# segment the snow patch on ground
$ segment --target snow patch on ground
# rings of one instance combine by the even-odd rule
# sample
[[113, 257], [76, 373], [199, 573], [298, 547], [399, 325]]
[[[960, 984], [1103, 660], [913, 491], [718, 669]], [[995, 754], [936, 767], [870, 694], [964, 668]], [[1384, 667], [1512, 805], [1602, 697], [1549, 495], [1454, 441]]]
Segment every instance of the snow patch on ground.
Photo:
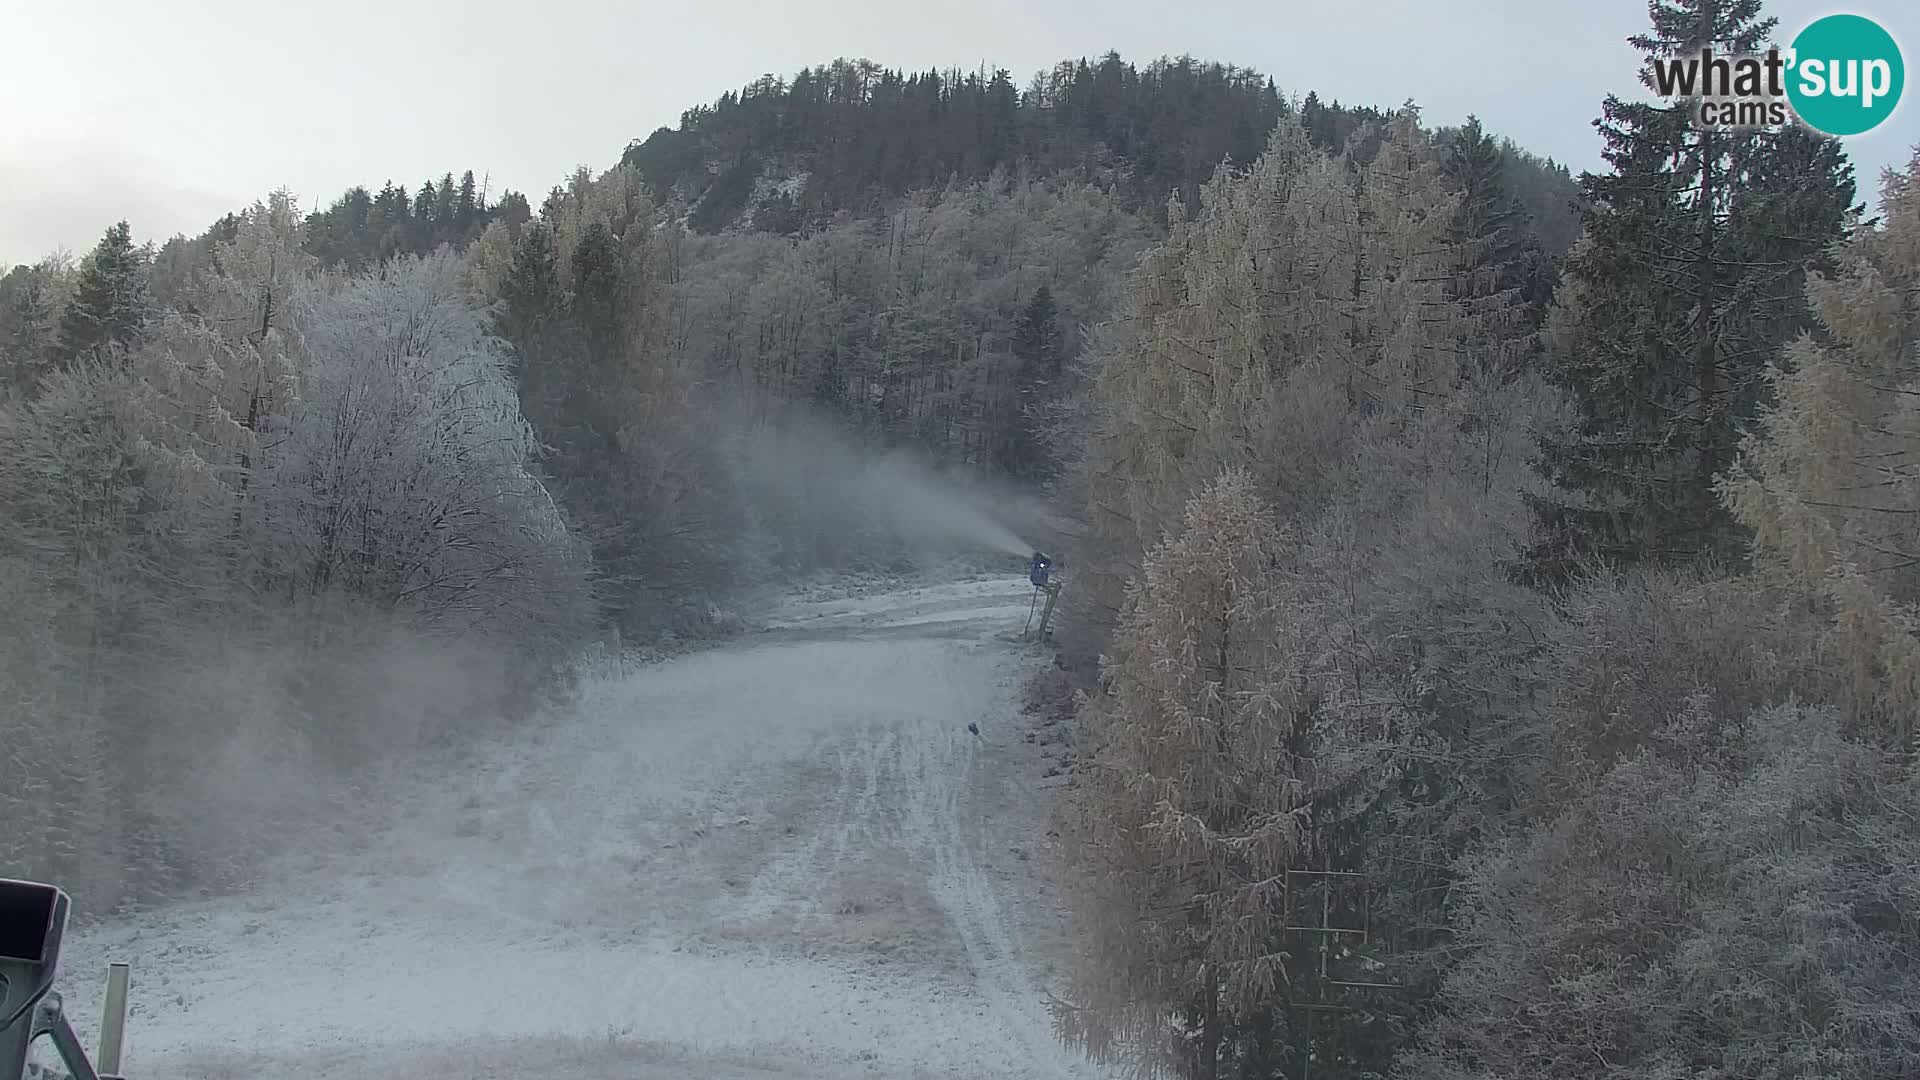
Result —
[[797, 200], [804, 191], [811, 175], [809, 171], [801, 170], [783, 174], [778, 173], [773, 166], [769, 168], [756, 178], [747, 204], [749, 208], [756, 207], [771, 197], [780, 196]]
[[90, 1044], [105, 963], [129, 959], [135, 972], [125, 1072], [138, 1077], [364, 1077], [370, 1075], [829, 1077], [1082, 1077], [1096, 1074], [1055, 1041], [1042, 1003], [1067, 933], [1039, 869], [1058, 860], [1045, 826], [1045, 758], [1023, 735], [1018, 689], [1044, 659], [1017, 641], [1032, 590], [1021, 578], [983, 577], [883, 592], [796, 600], [774, 610], [762, 634], [726, 648], [591, 680], [568, 709], [382, 795], [383, 824], [346, 847], [333, 842], [290, 858], [275, 882], [248, 895], [172, 907], [74, 932], [63, 965], [69, 1011]]
[[762, 624], [771, 630], [831, 630], [853, 628], [887, 628], [946, 623], [989, 629], [995, 637], [1017, 636], [1034, 604], [1035, 589], [1023, 581], [1010, 584], [1006, 577], [984, 576], [962, 581], [895, 589], [879, 593], [810, 600], [776, 609]]

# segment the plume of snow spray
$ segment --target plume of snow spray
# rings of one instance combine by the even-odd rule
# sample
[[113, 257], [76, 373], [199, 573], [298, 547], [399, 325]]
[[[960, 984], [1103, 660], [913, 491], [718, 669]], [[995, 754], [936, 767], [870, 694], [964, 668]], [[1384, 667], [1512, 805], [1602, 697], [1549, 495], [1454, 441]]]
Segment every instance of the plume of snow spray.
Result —
[[1025, 559], [1037, 548], [995, 517], [992, 505], [1005, 499], [972, 488], [957, 478], [941, 475], [919, 463], [897, 457], [870, 462], [863, 471], [860, 490], [870, 518], [884, 522], [888, 530], [915, 547], [992, 550]]
[[824, 538], [836, 546], [882, 547], [901, 554], [1003, 554], [1025, 560], [1038, 548], [1022, 533], [1021, 524], [1044, 520], [1041, 505], [1034, 497], [973, 475], [933, 467], [907, 452], [878, 453], [858, 445], [848, 433], [825, 421], [804, 417], [790, 417], [751, 436], [742, 485], [764, 521], [778, 532]]

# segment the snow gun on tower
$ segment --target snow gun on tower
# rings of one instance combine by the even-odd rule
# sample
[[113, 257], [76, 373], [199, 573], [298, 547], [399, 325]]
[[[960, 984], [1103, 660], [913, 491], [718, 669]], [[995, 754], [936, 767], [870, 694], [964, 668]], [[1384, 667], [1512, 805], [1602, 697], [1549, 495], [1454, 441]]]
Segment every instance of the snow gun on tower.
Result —
[[[1063, 583], [1053, 577], [1054, 561], [1044, 553], [1035, 551], [1028, 564], [1029, 578], [1035, 589], [1030, 606], [1028, 619], [1022, 637], [1043, 640], [1049, 639], [1051, 634], [1051, 621], [1056, 608], [1059, 593]], [[1040, 609], [1038, 627], [1033, 623], [1036, 608]], [[1041, 597], [1044, 593], [1046, 599], [1041, 609]]]

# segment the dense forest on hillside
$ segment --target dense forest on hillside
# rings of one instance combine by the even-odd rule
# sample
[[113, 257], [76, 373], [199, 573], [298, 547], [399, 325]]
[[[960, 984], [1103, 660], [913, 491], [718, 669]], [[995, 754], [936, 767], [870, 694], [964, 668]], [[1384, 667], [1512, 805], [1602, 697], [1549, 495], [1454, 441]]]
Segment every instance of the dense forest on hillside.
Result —
[[[0, 292], [0, 606], [45, 617], [0, 623], [0, 718], [21, 775], [71, 780], [0, 792], [0, 863], [71, 884], [99, 907], [235, 884], [292, 824], [416, 750], [471, 737], [471, 716], [524, 716], [593, 644], [718, 633], [738, 589], [821, 567], [888, 567], [903, 555], [859, 471], [882, 452], [1043, 495], [1075, 524], [1056, 669], [1033, 692], [1077, 731], [1078, 774], [1061, 816], [1083, 955], [1056, 1003], [1061, 1036], [1099, 1059], [1178, 1078], [1905, 1077], [1920, 1072], [1920, 784], [1913, 753], [1920, 682], [1915, 394], [1920, 385], [1920, 160], [1860, 191], [1840, 145], [1797, 126], [1702, 135], [1678, 106], [1598, 102], [1607, 164], [1578, 181], [1471, 122], [1437, 129], [1411, 103], [1385, 110], [1285, 98], [1263, 74], [1182, 59], [1135, 66], [1111, 56], [1059, 65], [1019, 88], [1004, 71], [905, 74], [846, 60], [728, 94], [533, 201], [465, 173], [302, 208], [286, 191], [156, 249], [115, 225], [87, 257], [12, 268]], [[1756, 0], [1658, 2], [1644, 53], [1753, 44], [1772, 31]], [[218, 771], [181, 748], [225, 746]]]
[[[1277, 119], [1296, 108], [1315, 144], [1327, 149], [1350, 148], [1356, 163], [1370, 157], [1382, 110], [1325, 103], [1312, 91], [1297, 103], [1282, 97], [1272, 78], [1255, 71], [1181, 57], [1137, 66], [1110, 52], [1095, 60], [1064, 61], [1017, 88], [1007, 70], [903, 72], [849, 59], [802, 70], [786, 81], [770, 75], [683, 115], [678, 128], [663, 128], [629, 147], [621, 161], [636, 168], [655, 195], [690, 207], [689, 227], [705, 232], [742, 222], [784, 234], [844, 211], [867, 212], [912, 190], [986, 178], [998, 170], [1023, 170], [1032, 175], [1074, 177], [1117, 192], [1162, 221], [1167, 194], [1178, 193], [1189, 205], [1222, 160], [1245, 166], [1260, 153]], [[1501, 146], [1517, 195], [1541, 226], [1547, 247], [1557, 254], [1573, 239], [1573, 184], [1565, 169], [1507, 144]]]

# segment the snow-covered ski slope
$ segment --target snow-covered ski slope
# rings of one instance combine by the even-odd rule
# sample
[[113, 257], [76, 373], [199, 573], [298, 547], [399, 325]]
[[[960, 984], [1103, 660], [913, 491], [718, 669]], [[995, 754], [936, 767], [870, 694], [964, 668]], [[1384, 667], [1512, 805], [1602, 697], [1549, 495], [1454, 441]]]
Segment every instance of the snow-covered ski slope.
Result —
[[1044, 742], [1027, 742], [1018, 689], [1043, 659], [1016, 642], [1032, 590], [1019, 578], [991, 578], [837, 599], [793, 599], [764, 621], [765, 629], [727, 647], [590, 681], [574, 706], [391, 791], [381, 825], [341, 854], [292, 860], [275, 884], [242, 896], [187, 904], [77, 933], [62, 964], [69, 1010], [91, 1044], [100, 976], [110, 958], [134, 964], [126, 1072], [139, 1080], [417, 1077], [586, 1078], [1091, 1077], [1097, 1073], [1055, 1042], [1043, 1001], [1067, 935], [1045, 871], [1059, 859], [1042, 817], [1054, 783]]

